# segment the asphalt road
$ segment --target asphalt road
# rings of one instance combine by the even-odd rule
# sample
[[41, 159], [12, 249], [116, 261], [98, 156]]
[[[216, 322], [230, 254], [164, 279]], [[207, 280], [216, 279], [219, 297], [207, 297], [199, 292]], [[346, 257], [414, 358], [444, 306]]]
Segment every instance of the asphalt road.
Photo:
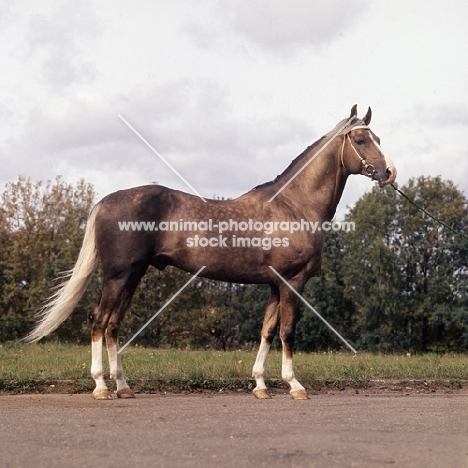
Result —
[[139, 395], [131, 400], [94, 401], [90, 395], [34, 395], [0, 396], [0, 467], [7, 467], [180, 467], [403, 467], [468, 467], [468, 395], [374, 395], [324, 394], [312, 396], [308, 401], [294, 401], [287, 395], [277, 395], [271, 400], [257, 401], [252, 395], [232, 394], [228, 395]]

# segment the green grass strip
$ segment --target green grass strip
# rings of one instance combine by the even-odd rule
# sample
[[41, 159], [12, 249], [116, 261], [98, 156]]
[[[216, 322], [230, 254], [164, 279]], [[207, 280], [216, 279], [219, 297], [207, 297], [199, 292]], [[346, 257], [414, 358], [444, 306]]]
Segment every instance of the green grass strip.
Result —
[[[228, 390], [251, 390], [254, 385], [251, 373], [256, 351], [234, 351], [230, 352], [143, 348], [138, 346], [126, 348], [121, 357], [127, 380], [136, 391], [157, 392], [161, 391]], [[408, 355], [384, 355], [341, 353], [296, 353], [294, 361], [295, 376], [310, 390], [327, 386], [341, 388], [345, 385], [363, 387], [376, 380], [431, 380], [443, 380], [452, 382], [456, 386], [468, 380], [468, 360], [465, 355], [449, 354], [441, 355], [431, 354], [414, 356]], [[68, 392], [89, 392], [94, 387], [90, 375], [91, 355], [89, 346], [54, 343], [27, 345], [14, 342], [0, 344], [0, 391], [21, 393], [25, 392], [42, 391], [47, 387], [63, 386]], [[274, 351], [269, 354], [265, 378], [269, 387], [287, 388], [281, 380], [281, 352]], [[104, 358], [104, 365], [107, 372], [107, 362]]]

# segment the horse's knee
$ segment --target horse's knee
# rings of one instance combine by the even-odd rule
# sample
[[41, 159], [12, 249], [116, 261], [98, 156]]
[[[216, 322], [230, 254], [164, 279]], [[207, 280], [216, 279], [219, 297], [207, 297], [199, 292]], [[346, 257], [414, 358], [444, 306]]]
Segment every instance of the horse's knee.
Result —
[[293, 326], [289, 326], [284, 328], [283, 328], [280, 333], [281, 339], [287, 342], [294, 340], [295, 335], [295, 331]]
[[276, 324], [275, 326], [263, 326], [262, 329], [261, 336], [270, 344], [271, 344], [276, 334], [277, 328]]
[[269, 316], [267, 311], [262, 327], [261, 336], [270, 344], [271, 344], [277, 332], [278, 324], [278, 318], [277, 314]]

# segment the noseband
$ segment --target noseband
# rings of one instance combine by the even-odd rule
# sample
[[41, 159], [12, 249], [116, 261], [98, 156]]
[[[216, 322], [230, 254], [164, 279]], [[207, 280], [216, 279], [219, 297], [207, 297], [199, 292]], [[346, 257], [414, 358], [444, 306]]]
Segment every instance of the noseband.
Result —
[[359, 129], [371, 129], [366, 125], [359, 125], [354, 127], [345, 134], [343, 141], [341, 152], [341, 163], [343, 167], [345, 167], [344, 160], [344, 149], [346, 140], [348, 139], [351, 146], [357, 156], [367, 172], [367, 176], [374, 180], [378, 179], [374, 176], [379, 173], [372, 164], [367, 163], [365, 159], [361, 156], [353, 144], [349, 135], [353, 131]]

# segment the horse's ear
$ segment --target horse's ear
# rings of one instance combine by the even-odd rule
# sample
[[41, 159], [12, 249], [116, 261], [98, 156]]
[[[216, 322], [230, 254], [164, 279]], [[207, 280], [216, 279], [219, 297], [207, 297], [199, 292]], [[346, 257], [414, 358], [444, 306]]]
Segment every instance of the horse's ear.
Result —
[[372, 112], [370, 107], [369, 106], [367, 113], [364, 118], [363, 120], [366, 125], [369, 125], [371, 121], [372, 116]]
[[352, 107], [350, 115], [350, 118], [358, 116], [357, 115], [357, 104], [356, 104]]

